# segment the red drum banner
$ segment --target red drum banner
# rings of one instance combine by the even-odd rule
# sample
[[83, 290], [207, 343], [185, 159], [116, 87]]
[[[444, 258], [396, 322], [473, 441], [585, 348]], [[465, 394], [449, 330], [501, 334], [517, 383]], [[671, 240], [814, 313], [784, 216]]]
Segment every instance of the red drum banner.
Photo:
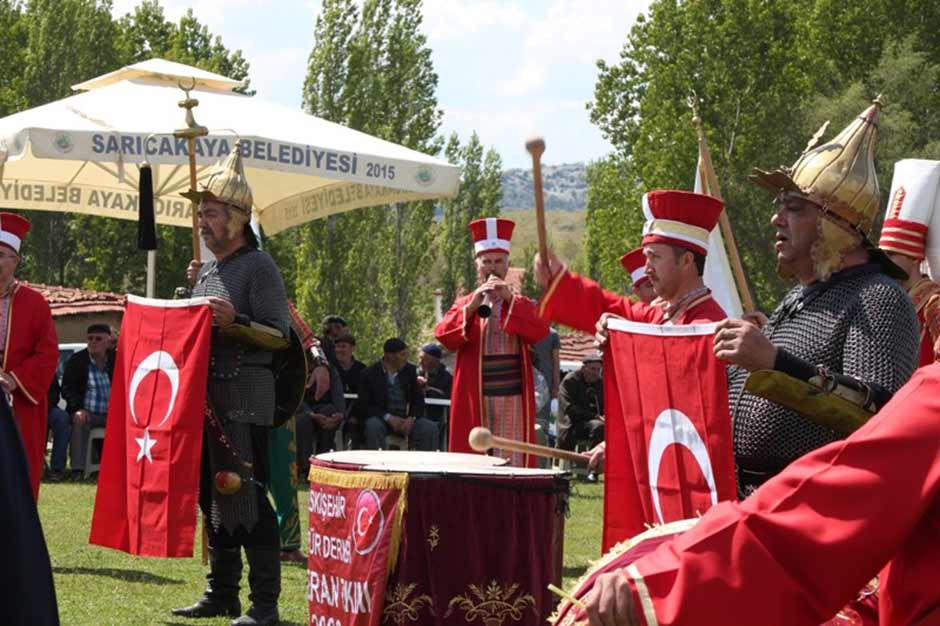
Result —
[[649, 525], [695, 517], [719, 501], [736, 499], [732, 443], [725, 368], [714, 356], [712, 348], [714, 325], [666, 326], [633, 323], [618, 319], [609, 321], [610, 347], [605, 357], [606, 451], [604, 550], [643, 531]]
[[148, 299], [128, 296], [119, 339], [106, 428], [106, 435], [89, 542], [141, 556], [160, 557], [192, 557], [195, 528], [211, 324], [211, 312], [204, 299], [171, 301]]
[[382, 618], [388, 576], [395, 565], [401, 541], [408, 475], [403, 473], [351, 472], [338, 471], [314, 466], [310, 471], [308, 583], [309, 626], [378, 626]]

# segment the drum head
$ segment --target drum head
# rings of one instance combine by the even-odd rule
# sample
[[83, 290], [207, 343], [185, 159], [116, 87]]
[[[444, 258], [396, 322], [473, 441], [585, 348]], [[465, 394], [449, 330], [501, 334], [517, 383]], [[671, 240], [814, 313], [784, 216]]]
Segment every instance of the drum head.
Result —
[[351, 469], [432, 474], [450, 474], [506, 477], [523, 477], [565, 475], [562, 471], [511, 467], [506, 465], [506, 459], [480, 454], [386, 450], [354, 450], [321, 454], [314, 457], [315, 461], [322, 465], [342, 468], [349, 465]]

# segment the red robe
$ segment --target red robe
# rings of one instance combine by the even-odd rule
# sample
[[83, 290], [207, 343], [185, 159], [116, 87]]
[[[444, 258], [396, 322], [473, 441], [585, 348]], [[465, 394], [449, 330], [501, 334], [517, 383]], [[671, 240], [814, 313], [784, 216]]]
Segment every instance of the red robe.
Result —
[[668, 316], [664, 304], [646, 304], [605, 290], [591, 280], [564, 269], [549, 283], [539, 302], [538, 315], [594, 336], [596, 323], [603, 313], [610, 313], [635, 322], [658, 324], [669, 322], [676, 325], [717, 322], [728, 317], [720, 305], [706, 292], [688, 302], [673, 316]]
[[881, 626], [934, 626], [940, 623], [940, 363], [919, 369], [912, 378], [875, 417], [845, 440], [835, 442], [799, 458], [742, 503], [720, 503], [708, 511], [696, 527], [620, 572], [628, 579], [641, 625], [758, 624], [762, 626], [813, 626], [830, 618], [887, 564], [880, 578], [879, 613]]
[[39, 486], [42, 474], [47, 435], [47, 395], [58, 361], [58, 342], [49, 306], [45, 299], [38, 291], [17, 283], [11, 293], [2, 368], [16, 380], [17, 387], [13, 394], [13, 415], [22, 437], [29, 468], [30, 480], [34, 498], [38, 499]]
[[[435, 338], [449, 350], [458, 352], [453, 378], [448, 442], [450, 451], [468, 453], [475, 452], [468, 445], [468, 436], [471, 429], [481, 425], [483, 412], [482, 371], [484, 340], [484, 320], [475, 314], [467, 315], [466, 307], [473, 297], [472, 293], [456, 300], [435, 329]], [[535, 419], [536, 415], [532, 363], [529, 347], [545, 337], [549, 331], [549, 323], [537, 317], [534, 301], [516, 293], [509, 307], [499, 307], [502, 314], [501, 324], [504, 332], [519, 336], [521, 346], [523, 419], [525, 423], [526, 442], [535, 444]], [[524, 465], [535, 468], [536, 460], [534, 456], [524, 455]]]
[[940, 285], [923, 276], [909, 291], [913, 303], [918, 316], [921, 330], [920, 357], [918, 366], [922, 367], [940, 359]]

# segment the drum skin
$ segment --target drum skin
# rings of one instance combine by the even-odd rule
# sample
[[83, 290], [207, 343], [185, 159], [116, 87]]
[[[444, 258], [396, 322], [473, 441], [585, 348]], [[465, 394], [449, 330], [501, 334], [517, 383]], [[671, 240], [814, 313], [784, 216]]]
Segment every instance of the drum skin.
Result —
[[389, 579], [382, 622], [389, 624], [419, 624], [431, 626], [464, 626], [468, 624], [542, 626], [552, 613], [556, 600], [546, 587], [550, 583], [560, 584], [564, 525], [569, 488], [567, 475], [559, 472], [495, 466], [490, 456], [443, 453], [397, 453], [390, 451], [355, 452], [313, 456], [311, 465], [343, 471], [405, 471], [409, 474], [402, 540], [397, 566]]

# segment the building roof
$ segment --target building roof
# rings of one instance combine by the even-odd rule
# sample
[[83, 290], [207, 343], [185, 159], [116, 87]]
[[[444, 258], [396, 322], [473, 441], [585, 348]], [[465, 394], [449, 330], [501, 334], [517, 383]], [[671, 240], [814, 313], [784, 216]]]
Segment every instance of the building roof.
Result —
[[593, 336], [579, 332], [573, 332], [569, 334], [560, 334], [560, 360], [563, 362], [576, 363], [579, 367], [583, 359], [590, 354], [597, 351]]
[[101, 292], [64, 287], [24, 282], [24, 284], [40, 292], [46, 299], [49, 304], [53, 318], [79, 314], [118, 313], [123, 313], [126, 299], [126, 295], [105, 292]]

